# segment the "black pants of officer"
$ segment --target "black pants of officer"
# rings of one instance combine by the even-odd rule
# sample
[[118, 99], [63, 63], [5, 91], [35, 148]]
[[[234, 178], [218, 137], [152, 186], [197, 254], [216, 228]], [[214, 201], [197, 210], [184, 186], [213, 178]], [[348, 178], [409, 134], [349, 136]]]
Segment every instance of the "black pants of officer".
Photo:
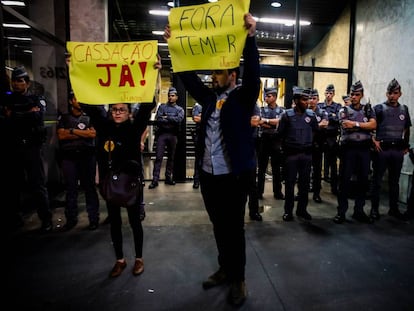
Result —
[[363, 210], [369, 185], [369, 179], [368, 179], [370, 168], [370, 161], [371, 159], [369, 146], [344, 146], [342, 150], [341, 163], [341, 172], [338, 195], [338, 214], [345, 217], [345, 215], [348, 209], [348, 199], [351, 194], [351, 179], [354, 174], [356, 176], [357, 184], [354, 190], [355, 200], [354, 213], [359, 213], [364, 212]]
[[217, 175], [213, 175], [200, 170], [200, 189], [209, 218], [213, 225], [213, 229], [218, 253], [218, 264], [226, 273], [230, 281], [244, 281], [245, 275], [246, 254], [245, 251], [245, 234], [244, 223], [245, 209], [251, 177], [250, 172], [245, 173], [237, 176], [233, 174]]
[[15, 201], [13, 206], [16, 207], [22, 206], [20, 201], [25, 191], [25, 185], [27, 185], [27, 189], [30, 196], [30, 207], [36, 207], [38, 215], [43, 224], [46, 225], [50, 223], [52, 218], [52, 214], [49, 208], [49, 202], [48, 191], [46, 185], [46, 179], [42, 154], [41, 146], [29, 143], [28, 144], [20, 145], [15, 148], [12, 157], [12, 163], [7, 164], [13, 167], [14, 173], [12, 178], [13, 192], [9, 194]]
[[272, 135], [263, 134], [260, 140], [258, 155], [258, 175], [257, 179], [258, 185], [258, 192], [260, 196], [264, 193], [265, 181], [265, 176], [269, 161], [269, 157], [270, 158], [272, 173], [272, 179], [273, 193], [277, 196], [281, 194], [282, 184], [281, 169], [283, 165], [283, 156], [280, 141], [276, 140]]
[[[325, 143], [323, 153], [324, 151], [324, 160], [325, 164], [324, 166], [324, 170], [327, 169], [330, 173], [331, 192], [335, 194], [337, 193], [338, 187], [338, 182], [337, 184], [338, 178], [338, 145], [336, 136], [332, 137], [328, 136]], [[324, 173], [325, 177], [327, 176]]]
[[292, 214], [294, 206], [295, 189], [296, 179], [297, 177], [298, 183], [298, 192], [297, 213], [305, 212], [308, 204], [308, 196], [310, 184], [310, 178], [312, 162], [312, 155], [311, 151], [308, 152], [286, 153], [286, 159], [285, 170], [286, 174], [285, 183], [285, 200], [284, 209], [286, 214]]
[[66, 205], [65, 214], [67, 222], [77, 222], [78, 218], [78, 194], [79, 190], [78, 185], [78, 180], [85, 194], [86, 209], [90, 223], [99, 223], [99, 200], [95, 184], [96, 168], [96, 160], [95, 156], [89, 152], [78, 152], [80, 153], [74, 154], [70, 157], [64, 157], [62, 160], [62, 170], [65, 182], [66, 190]]
[[399, 180], [404, 158], [404, 151], [398, 148], [391, 148], [387, 149], [382, 149], [382, 151], [374, 153], [373, 160], [373, 180], [374, 184], [371, 201], [372, 209], [378, 212], [381, 190], [381, 186], [384, 174], [387, 169], [388, 171], [389, 204], [389, 208], [392, 210], [398, 210], [399, 188]]
[[165, 150], [167, 150], [167, 160], [166, 164], [165, 175], [166, 179], [171, 179], [173, 172], [174, 161], [176, 150], [177, 143], [178, 139], [177, 136], [171, 133], [162, 133], [157, 137], [156, 152], [156, 158], [154, 164], [153, 175], [153, 179], [152, 177], [153, 182], [158, 182], [160, 176], [160, 172], [163, 158]]
[[322, 165], [323, 153], [321, 148], [317, 147], [313, 147], [312, 152], [312, 187], [314, 195], [320, 195], [321, 188], [322, 170]]

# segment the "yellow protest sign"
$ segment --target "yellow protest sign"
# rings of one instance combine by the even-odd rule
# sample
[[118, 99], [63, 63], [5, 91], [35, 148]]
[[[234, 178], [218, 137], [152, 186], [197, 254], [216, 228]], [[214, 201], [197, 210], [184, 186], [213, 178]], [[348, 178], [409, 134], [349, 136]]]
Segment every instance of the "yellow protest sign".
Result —
[[151, 41], [123, 42], [67, 42], [67, 50], [71, 55], [69, 65], [69, 74], [72, 87], [79, 101], [86, 104], [136, 103], [139, 102], [152, 102], [156, 85], [158, 70], [154, 69], [154, 65], [157, 60], [157, 41], [153, 40]]
[[238, 67], [245, 43], [247, 31], [244, 27], [244, 14], [249, 12], [250, 0], [222, 0], [217, 2], [200, 5], [186, 6], [174, 8], [170, 9], [169, 22], [171, 30], [171, 36], [168, 40], [169, 51], [171, 56], [173, 71], [178, 72], [192, 70], [225, 69]]

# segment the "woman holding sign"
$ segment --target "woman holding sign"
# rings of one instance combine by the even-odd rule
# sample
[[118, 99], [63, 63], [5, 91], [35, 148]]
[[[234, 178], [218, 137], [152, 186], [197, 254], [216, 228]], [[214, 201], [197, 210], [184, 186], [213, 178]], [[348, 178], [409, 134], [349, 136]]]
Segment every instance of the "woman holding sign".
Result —
[[[213, 70], [212, 75], [213, 89], [208, 88], [198, 77], [195, 71], [180, 72], [179, 75], [187, 90], [202, 107], [203, 115], [200, 126], [199, 140], [196, 148], [198, 163], [200, 170], [200, 183], [201, 191], [207, 212], [212, 223], [218, 252], [218, 258], [219, 270], [203, 281], [203, 288], [206, 289], [227, 283], [231, 283], [228, 298], [230, 304], [238, 306], [243, 304], [247, 295], [245, 280], [245, 265], [246, 261], [245, 244], [244, 217], [249, 188], [251, 171], [255, 169], [255, 150], [250, 120], [260, 90], [260, 75], [259, 56], [255, 39], [256, 23], [251, 14], [244, 14], [244, 25], [247, 30], [247, 37], [243, 51], [244, 65], [244, 73], [241, 85], [237, 85], [239, 68]], [[171, 38], [172, 34], [170, 26], [165, 28], [165, 39]]]
[[[95, 109], [90, 105], [85, 105], [88, 110], [88, 114], [94, 119], [94, 123], [99, 137], [97, 148], [97, 157], [100, 168], [100, 184], [109, 171], [109, 164], [115, 170], [121, 168], [130, 161], [142, 165], [140, 143], [142, 134], [146, 128], [155, 105], [155, 97], [152, 103], [141, 103], [140, 108], [136, 114], [132, 116], [130, 103], [118, 103], [110, 105], [109, 114], [108, 118], [102, 105]], [[127, 265], [123, 250], [122, 220], [121, 215], [121, 206], [107, 203], [111, 237], [115, 253], [116, 260], [115, 264], [110, 272], [110, 277], [118, 277], [123, 271]], [[132, 274], [136, 276], [141, 274], [144, 270], [144, 264], [142, 256], [143, 248], [143, 229], [140, 216], [140, 203], [138, 200], [136, 204], [126, 207], [128, 218], [133, 234], [135, 257]], [[154, 68], [161, 68], [159, 58]]]

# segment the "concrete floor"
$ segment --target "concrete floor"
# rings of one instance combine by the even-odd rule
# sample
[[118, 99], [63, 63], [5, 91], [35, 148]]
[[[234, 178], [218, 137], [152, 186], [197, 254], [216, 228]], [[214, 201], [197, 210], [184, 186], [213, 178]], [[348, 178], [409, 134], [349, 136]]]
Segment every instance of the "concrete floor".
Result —
[[[144, 222], [144, 252], [145, 272], [140, 276], [134, 277], [131, 272], [133, 261], [132, 236], [126, 221], [124, 228], [124, 248], [129, 267], [117, 278], [111, 279], [107, 277], [115, 261], [109, 233], [109, 225], [102, 225], [94, 232], [84, 230], [88, 223], [82, 197], [80, 223], [70, 232], [59, 232], [58, 227], [64, 223], [63, 207], [54, 209], [54, 222], [57, 227], [54, 232], [47, 234], [38, 233], [39, 222], [36, 214], [28, 213], [25, 217], [25, 227], [7, 236], [5, 272], [7, 292], [5, 301], [16, 310], [206, 310], [233, 310], [226, 302], [227, 287], [214, 288], [204, 292], [200, 282], [217, 269], [215, 245], [210, 223], [206, 214], [199, 191], [192, 189], [192, 182], [168, 186], [161, 182], [158, 188], [149, 191], [147, 182], [145, 196], [147, 216]], [[309, 211], [314, 219], [309, 224], [297, 220], [287, 223], [282, 221], [283, 201], [274, 200], [268, 180], [263, 202], [263, 222], [250, 221], [246, 212], [246, 232], [247, 254], [246, 279], [248, 298], [239, 310], [414, 310], [414, 227], [412, 223], [399, 221], [387, 216], [386, 198], [382, 199], [381, 211], [384, 215], [379, 222], [369, 225], [352, 221], [339, 225], [333, 223], [332, 218], [336, 213], [336, 198], [328, 192], [329, 186], [323, 182], [322, 204], [317, 204], [310, 200]], [[105, 204], [101, 201], [101, 221], [106, 217]]]

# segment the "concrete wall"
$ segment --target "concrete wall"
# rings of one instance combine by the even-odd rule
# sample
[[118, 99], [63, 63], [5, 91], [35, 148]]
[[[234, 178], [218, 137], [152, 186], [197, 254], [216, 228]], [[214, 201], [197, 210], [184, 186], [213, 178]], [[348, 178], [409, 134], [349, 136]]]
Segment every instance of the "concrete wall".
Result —
[[77, 41], [104, 42], [108, 41], [107, 10], [107, 0], [70, 0], [70, 41]]
[[[365, 97], [370, 99], [373, 104], [382, 102], [386, 99], [385, 94], [388, 83], [395, 77], [403, 87], [400, 102], [408, 106], [413, 124], [414, 122], [414, 9], [414, 0], [390, 0], [386, 1], [376, 0], [361, 0], [357, 2], [356, 32], [354, 70], [353, 81], [361, 80], [365, 90]], [[403, 172], [413, 172], [413, 166], [406, 156]], [[414, 147], [414, 135], [411, 135], [410, 144]]]
[[[335, 24], [316, 47], [310, 52], [300, 57], [300, 65], [307, 66], [312, 66], [312, 62], [315, 67], [327, 67], [347, 69], [348, 65], [349, 51], [349, 34], [350, 10], [347, 6]], [[333, 83], [335, 86], [335, 96], [334, 101], [342, 103], [341, 96], [347, 94], [347, 75], [345, 74], [326, 73], [316, 72], [313, 76], [313, 87], [319, 90], [321, 102], [324, 98], [323, 94], [327, 85]], [[299, 78], [304, 81], [303, 74], [299, 74]], [[309, 87], [309, 85], [305, 85], [304, 86]]]

